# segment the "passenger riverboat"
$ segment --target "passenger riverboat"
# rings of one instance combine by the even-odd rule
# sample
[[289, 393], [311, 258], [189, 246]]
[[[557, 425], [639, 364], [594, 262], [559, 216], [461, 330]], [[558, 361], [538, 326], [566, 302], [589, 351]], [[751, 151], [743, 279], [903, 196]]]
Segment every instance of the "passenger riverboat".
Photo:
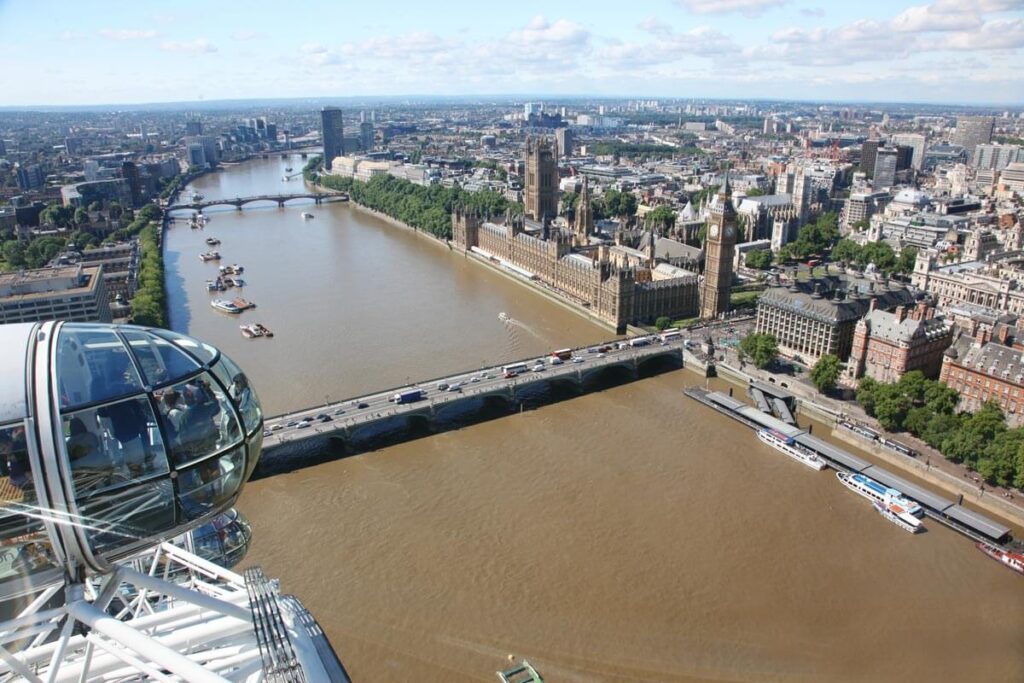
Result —
[[899, 505], [895, 503], [884, 504], [876, 501], [872, 501], [872, 505], [880, 515], [897, 526], [911, 533], [917, 533], [925, 529], [917, 518], [910, 514]]
[[827, 465], [820, 457], [796, 443], [794, 438], [786, 435], [774, 429], [760, 429], [757, 434], [758, 438], [763, 442], [808, 467], [817, 471], [823, 470]]
[[1014, 552], [983, 542], [977, 542], [975, 546], [986, 555], [1019, 574], [1024, 575], [1024, 553], [1020, 552]]
[[904, 496], [899, 490], [887, 487], [876, 481], [862, 474], [857, 473], [837, 472], [837, 477], [842, 484], [854, 492], [872, 501], [887, 505], [891, 503], [897, 505], [910, 515], [916, 516], [922, 513], [920, 505]]

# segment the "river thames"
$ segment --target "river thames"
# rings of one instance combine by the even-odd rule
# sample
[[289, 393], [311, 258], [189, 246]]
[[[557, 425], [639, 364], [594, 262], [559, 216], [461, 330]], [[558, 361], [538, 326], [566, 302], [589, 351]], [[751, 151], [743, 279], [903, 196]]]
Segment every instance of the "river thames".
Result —
[[[549, 681], [1024, 681], [1024, 586], [1019, 577], [980, 554], [967, 539], [926, 520], [927, 533], [911, 536], [880, 518], [865, 501], [841, 487], [829, 470], [814, 473], [758, 442], [753, 433], [681, 394], [681, 388], [704, 380], [682, 369], [542, 408], [250, 483], [238, 504], [253, 524], [254, 542], [245, 564], [260, 564], [313, 610], [355, 681], [488, 681], [511, 654], [529, 659]], [[355, 207], [296, 205], [215, 212], [204, 232], [179, 224], [168, 232], [166, 246], [172, 326], [222, 347], [246, 368], [270, 414], [473, 367], [609, 338], [609, 334], [525, 288]], [[246, 196], [301, 187], [300, 181], [281, 182], [285, 167], [304, 164], [298, 157], [250, 162], [197, 180], [194, 187], [209, 198]], [[220, 238], [224, 262], [245, 265], [243, 296], [259, 304], [239, 319], [214, 312], [203, 284], [217, 269], [197, 259], [208, 235]], [[261, 321], [277, 333], [273, 340], [244, 340], [237, 325]], [[501, 310], [514, 317], [511, 325], [497, 319]]]

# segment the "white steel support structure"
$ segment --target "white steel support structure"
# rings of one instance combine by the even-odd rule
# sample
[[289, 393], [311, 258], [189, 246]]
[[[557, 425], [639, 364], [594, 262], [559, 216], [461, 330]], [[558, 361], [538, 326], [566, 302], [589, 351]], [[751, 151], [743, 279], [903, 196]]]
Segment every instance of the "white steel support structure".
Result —
[[[347, 681], [338, 660], [324, 656], [314, 641], [316, 633], [307, 626], [311, 616], [292, 598], [277, 600], [276, 585], [265, 582], [280, 617], [278, 625], [287, 642], [282, 649], [291, 656], [269, 655], [276, 645], [258, 637], [258, 624], [268, 618], [250, 598], [253, 581], [207, 561], [166, 542], [94, 582], [48, 586], [20, 615], [0, 625], [0, 680], [25, 680], [35, 683], [74, 683], [83, 681], [138, 680], [183, 681], [205, 683], [272, 681]], [[58, 607], [47, 607], [64, 588], [64, 603]], [[178, 583], [166, 579], [174, 575]]]

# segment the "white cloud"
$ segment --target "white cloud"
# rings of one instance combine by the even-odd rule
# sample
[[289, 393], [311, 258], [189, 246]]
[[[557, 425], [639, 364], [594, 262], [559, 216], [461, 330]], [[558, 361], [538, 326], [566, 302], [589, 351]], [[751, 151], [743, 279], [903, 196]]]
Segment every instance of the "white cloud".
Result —
[[79, 40], [85, 38], [85, 34], [77, 31], [66, 30], [61, 32], [58, 36], [62, 41], [68, 41]]
[[761, 15], [764, 11], [785, 5], [789, 0], [676, 0], [676, 4], [692, 13], [704, 15], [713, 14], [722, 14], [738, 12], [748, 17], [755, 17]]
[[892, 27], [898, 32], [922, 32], [968, 30], [979, 28], [982, 24], [981, 17], [971, 9], [965, 6], [953, 11], [934, 5], [910, 7], [892, 20]]
[[326, 47], [318, 43], [306, 43], [301, 47], [301, 51], [306, 54], [320, 54], [325, 53], [329, 50]]
[[258, 31], [248, 30], [238, 30], [231, 34], [231, 39], [238, 41], [246, 41], [266, 38], [267, 34]]
[[586, 44], [590, 38], [589, 32], [579, 24], [565, 19], [560, 19], [550, 23], [544, 16], [539, 15], [532, 18], [524, 28], [509, 33], [508, 40], [521, 46], [539, 48], [554, 46], [581, 46]]
[[145, 29], [113, 29], [105, 28], [98, 31], [99, 36], [109, 39], [120, 41], [143, 40], [156, 38], [158, 34], [155, 30]]
[[1011, 20], [1001, 19], [987, 22], [975, 31], [962, 31], [949, 34], [942, 46], [942, 49], [976, 51], [1001, 50], [1005, 49], [1014, 50], [1024, 45], [1024, 19], [1015, 19]]
[[163, 51], [176, 52], [194, 54], [210, 53], [217, 52], [217, 47], [208, 40], [204, 38], [198, 38], [188, 42], [170, 41], [164, 41], [160, 46]]

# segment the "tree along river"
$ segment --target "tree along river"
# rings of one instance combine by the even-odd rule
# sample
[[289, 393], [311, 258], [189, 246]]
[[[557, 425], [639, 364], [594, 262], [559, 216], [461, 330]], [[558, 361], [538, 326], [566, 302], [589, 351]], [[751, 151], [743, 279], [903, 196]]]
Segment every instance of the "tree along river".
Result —
[[[912, 536], [882, 519], [864, 500], [840, 486], [830, 471], [815, 473], [758, 442], [752, 432], [680, 394], [700, 377], [684, 369], [519, 414], [250, 483], [238, 504], [255, 528], [248, 564], [260, 564], [313, 609], [355, 681], [489, 681], [511, 653], [529, 659], [550, 681], [789, 681], [1024, 680], [1024, 582], [984, 556], [966, 539], [927, 520], [928, 533]], [[166, 242], [173, 327], [221, 346], [247, 368], [269, 412], [278, 412], [462, 369], [603, 339], [610, 335], [521, 286], [352, 206], [296, 207], [216, 211], [204, 232], [174, 226]], [[216, 269], [196, 258], [210, 234], [220, 238], [224, 262], [245, 265], [245, 296], [259, 305], [241, 321], [261, 321], [276, 332], [274, 340], [243, 340], [237, 320], [212, 311], [203, 283]], [[288, 189], [283, 168], [303, 164], [297, 158], [247, 163], [195, 181], [206, 197], [251, 195]], [[497, 320], [500, 310], [512, 315], [512, 325]]]

